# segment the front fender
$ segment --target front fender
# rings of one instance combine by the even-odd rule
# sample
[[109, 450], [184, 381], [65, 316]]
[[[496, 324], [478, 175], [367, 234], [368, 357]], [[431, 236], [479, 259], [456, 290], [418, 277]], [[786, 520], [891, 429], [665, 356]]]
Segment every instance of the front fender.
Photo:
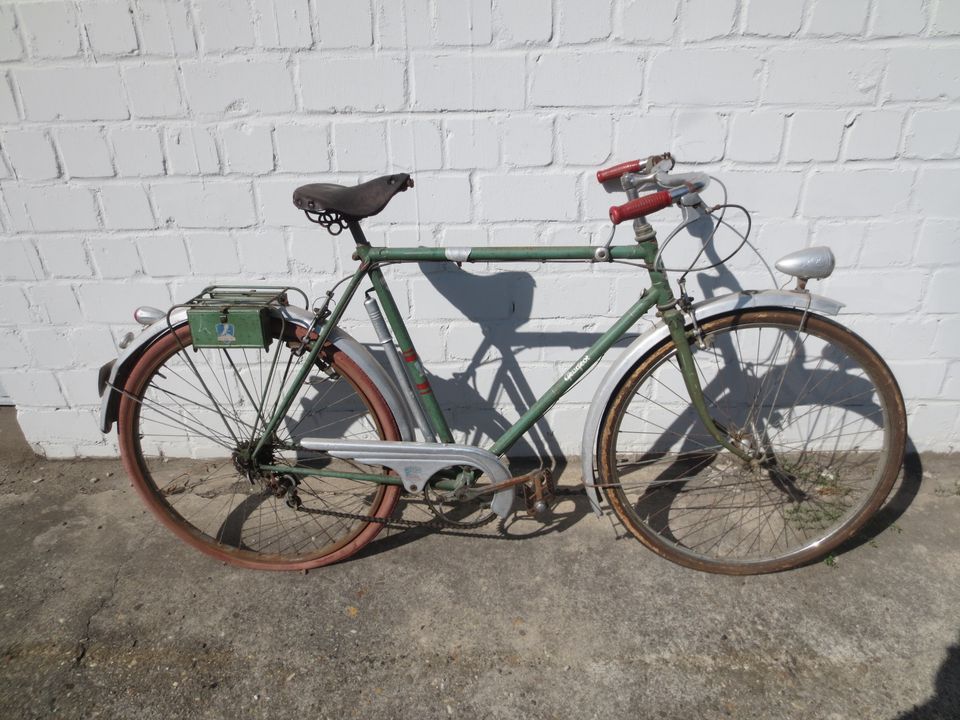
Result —
[[[171, 328], [178, 328], [187, 322], [186, 308], [180, 307], [171, 312], [168, 325], [166, 317], [147, 327], [122, 353], [119, 357], [101, 369], [101, 404], [100, 427], [102, 433], [109, 433], [117, 419], [122, 389], [133, 366], [149, 347]], [[374, 383], [383, 396], [395, 417], [403, 440], [416, 440], [410, 413], [393, 379], [367, 348], [339, 328], [334, 328], [328, 340], [348, 356]], [[312, 313], [303, 309], [290, 306], [270, 309], [288, 321], [308, 328], [314, 317]]]
[[[609, 369], [602, 380], [589, 409], [584, 426], [581, 447], [582, 476], [587, 496], [595, 513], [599, 516], [601, 512], [602, 495], [596, 484], [597, 447], [600, 427], [604, 412], [625, 375], [646, 355], [670, 337], [669, 330], [662, 322], [658, 322], [650, 329], [631, 343], [621, 354]], [[728, 312], [750, 308], [779, 308], [806, 309], [814, 313], [826, 315], [836, 315], [844, 305], [836, 301], [819, 295], [796, 291], [767, 290], [763, 291], [743, 291], [704, 300], [694, 305], [694, 310], [698, 323]]]

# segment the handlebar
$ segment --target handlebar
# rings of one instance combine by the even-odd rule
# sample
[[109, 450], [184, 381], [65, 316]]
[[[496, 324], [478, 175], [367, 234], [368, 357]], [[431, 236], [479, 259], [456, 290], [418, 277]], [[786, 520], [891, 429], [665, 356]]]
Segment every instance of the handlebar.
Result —
[[[623, 205], [609, 207], [609, 216], [614, 225], [654, 213], [667, 207], [689, 193], [699, 191], [707, 187], [711, 178], [703, 173], [679, 173], [674, 175], [668, 174], [676, 162], [669, 152], [656, 156], [625, 162], [597, 172], [597, 180], [602, 183], [621, 178], [622, 189], [635, 196]], [[640, 189], [652, 189], [658, 187], [663, 189], [645, 196], [635, 197], [636, 191]], [[641, 171], [647, 174], [638, 175]]]

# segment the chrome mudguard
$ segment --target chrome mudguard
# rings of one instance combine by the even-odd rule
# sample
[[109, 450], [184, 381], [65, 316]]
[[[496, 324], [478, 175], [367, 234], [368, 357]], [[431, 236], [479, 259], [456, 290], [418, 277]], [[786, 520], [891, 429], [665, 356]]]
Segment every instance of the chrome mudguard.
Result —
[[[669, 338], [669, 330], [662, 322], [658, 322], [649, 330], [631, 343], [619, 356], [603, 378], [591, 404], [585, 421], [581, 447], [582, 476], [587, 496], [595, 513], [601, 515], [602, 496], [597, 485], [596, 462], [598, 435], [603, 414], [623, 378], [639, 360]], [[775, 290], [736, 292], [702, 301], [693, 305], [698, 324], [727, 312], [749, 308], [778, 308], [805, 309], [817, 314], [834, 316], [839, 312], [843, 304], [825, 297], [804, 292]]]
[[[377, 361], [369, 350], [344, 331], [336, 327], [331, 334], [329, 340], [359, 366], [362, 371], [370, 377], [381, 393], [395, 417], [403, 440], [416, 440], [413, 423], [408, 409], [392, 377]], [[101, 399], [100, 430], [105, 433], [110, 432], [117, 418], [121, 394], [120, 390], [136, 361], [158, 338], [169, 330], [167, 319], [162, 319], [149, 326], [122, 352], [109, 369]], [[313, 313], [296, 307], [288, 306], [274, 310], [288, 322], [296, 323], [308, 328], [314, 317]], [[187, 322], [186, 308], [177, 308], [170, 314], [170, 326], [176, 328]]]

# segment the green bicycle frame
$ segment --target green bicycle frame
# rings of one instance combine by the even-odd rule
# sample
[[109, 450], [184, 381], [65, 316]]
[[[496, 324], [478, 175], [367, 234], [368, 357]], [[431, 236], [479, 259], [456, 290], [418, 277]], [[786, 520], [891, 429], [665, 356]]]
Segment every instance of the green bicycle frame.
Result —
[[[417, 392], [429, 422], [441, 443], [453, 443], [452, 433], [427, 378], [401, 314], [379, 267], [381, 263], [437, 262], [503, 262], [577, 260], [594, 261], [597, 248], [592, 246], [538, 247], [471, 247], [466, 258], [460, 261], [445, 248], [387, 248], [370, 246], [357, 223], [352, 221], [348, 225], [356, 242], [356, 258], [361, 262], [334, 308], [324, 321], [306, 359], [281, 399], [251, 455], [255, 456], [276, 430], [311, 370], [326, 340], [343, 315], [364, 277], [369, 277], [400, 351], [409, 380]], [[690, 351], [682, 313], [676, 309], [676, 300], [661, 267], [654, 267], [658, 247], [655, 238], [629, 246], [609, 247], [610, 259], [638, 261], [646, 266], [651, 284], [631, 307], [488, 449], [496, 455], [502, 455], [596, 364], [603, 355], [651, 308], [657, 307], [678, 349], [678, 357], [685, 384], [693, 406], [708, 432], [725, 448], [746, 459], [746, 452], [730, 443], [729, 439], [716, 425], [710, 416]], [[338, 473], [353, 479], [395, 484], [396, 478], [359, 473]], [[267, 469], [290, 471], [289, 468], [263, 466]]]

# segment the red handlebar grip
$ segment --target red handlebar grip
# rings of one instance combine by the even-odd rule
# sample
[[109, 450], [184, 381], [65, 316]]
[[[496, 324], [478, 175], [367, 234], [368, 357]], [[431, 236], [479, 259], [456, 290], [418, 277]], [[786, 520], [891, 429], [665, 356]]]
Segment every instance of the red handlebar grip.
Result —
[[634, 160], [619, 164], [609, 168], [603, 169], [597, 172], [597, 176], [598, 182], [603, 183], [609, 180], [616, 179], [629, 172], [639, 172], [641, 167], [641, 160]]
[[624, 221], [651, 214], [669, 206], [673, 201], [669, 191], [665, 190], [641, 197], [619, 206], [612, 206], [609, 211], [609, 216], [612, 222], [616, 225]]

